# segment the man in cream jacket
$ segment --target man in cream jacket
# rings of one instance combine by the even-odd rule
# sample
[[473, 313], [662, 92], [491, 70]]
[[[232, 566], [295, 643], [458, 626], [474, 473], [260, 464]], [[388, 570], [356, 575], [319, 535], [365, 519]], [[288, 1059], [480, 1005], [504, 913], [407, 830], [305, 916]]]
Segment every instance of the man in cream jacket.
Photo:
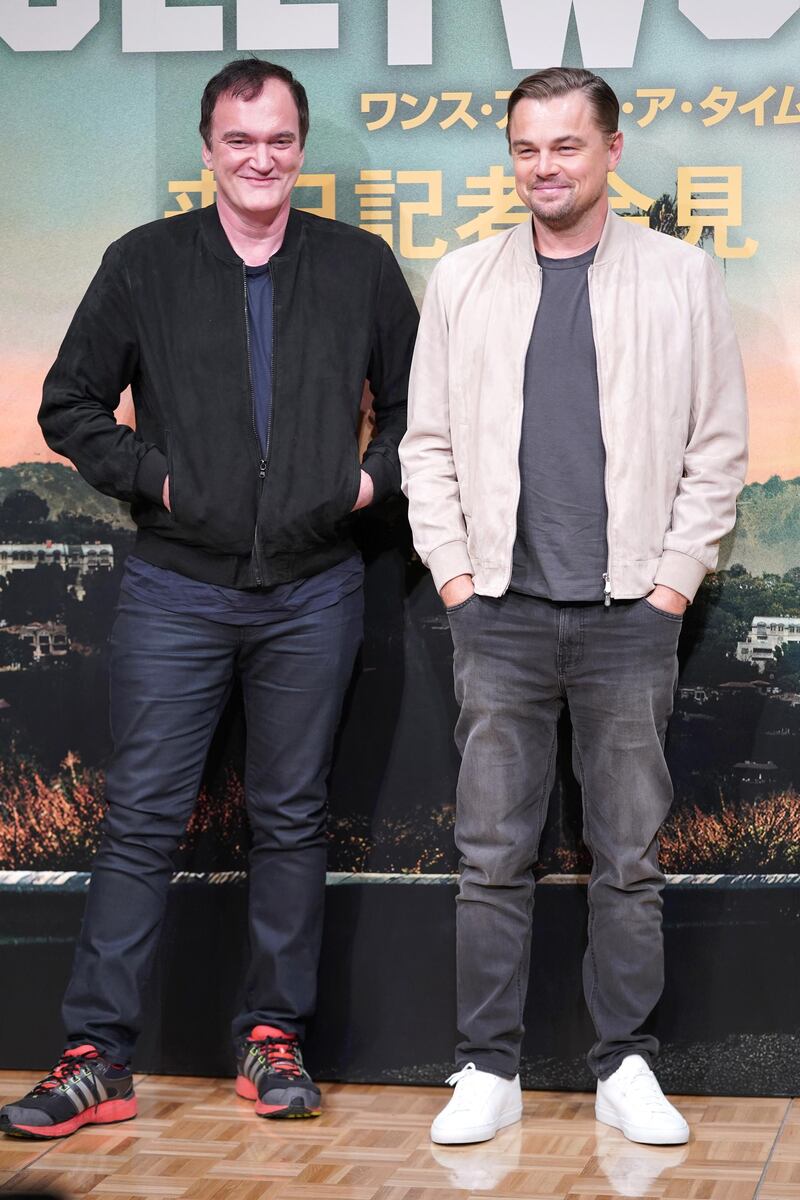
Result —
[[518, 1070], [529, 965], [534, 864], [553, 779], [558, 715], [566, 703], [572, 719], [574, 767], [584, 795], [584, 838], [594, 858], [589, 893], [589, 941], [584, 963], [585, 998], [598, 1036], [588, 1060], [597, 1081], [596, 1117], [638, 1142], [685, 1143], [689, 1126], [663, 1095], [651, 1067], [658, 1043], [644, 1027], [663, 987], [662, 888], [656, 837], [673, 798], [663, 747], [677, 676], [676, 650], [683, 612], [717, 558], [719, 539], [732, 527], [746, 463], [746, 396], [741, 361], [720, 272], [703, 250], [622, 219], [608, 210], [607, 177], [622, 155], [618, 100], [604, 81], [587, 71], [557, 68], [530, 75], [510, 95], [508, 136], [518, 192], [533, 220], [445, 257], [433, 273], [426, 295], [413, 363], [407, 432], [400, 453], [416, 547], [431, 571], [451, 623], [459, 717], [455, 736], [462, 755], [455, 826], [461, 867], [457, 922], [459, 1044], [453, 1097], [431, 1126], [434, 1142], [484, 1141], [522, 1116]]

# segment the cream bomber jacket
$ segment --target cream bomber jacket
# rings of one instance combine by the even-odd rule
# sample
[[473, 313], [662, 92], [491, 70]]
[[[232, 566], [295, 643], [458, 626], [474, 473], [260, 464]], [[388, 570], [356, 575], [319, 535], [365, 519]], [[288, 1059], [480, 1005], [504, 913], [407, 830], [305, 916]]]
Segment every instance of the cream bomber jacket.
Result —
[[[746, 468], [747, 411], [743, 368], [721, 275], [713, 260], [700, 249], [609, 213], [589, 276], [589, 294], [597, 361], [601, 423], [606, 459], [608, 565], [603, 584], [607, 600], [642, 597], [660, 582], [692, 599], [706, 573], [716, 567], [719, 541], [732, 527]], [[520, 486], [518, 458], [521, 432], [525, 359], [542, 286], [529, 220], [512, 230], [453, 252], [438, 263], [427, 287], [411, 372], [408, 430], [399, 449], [415, 547], [432, 572], [437, 590], [456, 575], [471, 573], [478, 593], [499, 597], [510, 582]]]

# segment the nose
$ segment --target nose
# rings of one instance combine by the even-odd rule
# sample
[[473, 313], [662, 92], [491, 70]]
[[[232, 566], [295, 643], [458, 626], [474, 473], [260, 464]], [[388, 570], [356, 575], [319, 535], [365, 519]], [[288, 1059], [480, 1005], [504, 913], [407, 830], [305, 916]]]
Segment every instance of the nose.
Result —
[[540, 151], [537, 163], [537, 175], [544, 178], [557, 174], [558, 168], [553, 157], [545, 150]]
[[270, 145], [265, 143], [256, 143], [252, 154], [251, 159], [256, 170], [262, 173], [267, 173], [272, 165], [273, 162], [272, 149]]

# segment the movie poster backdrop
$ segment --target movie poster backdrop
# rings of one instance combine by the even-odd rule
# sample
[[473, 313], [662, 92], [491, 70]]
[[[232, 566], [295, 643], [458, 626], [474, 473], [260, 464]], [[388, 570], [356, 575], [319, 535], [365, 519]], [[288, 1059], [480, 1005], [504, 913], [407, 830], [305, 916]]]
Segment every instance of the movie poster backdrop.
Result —
[[[49, 5], [6, 0], [0, 5], [0, 87], [4, 172], [0, 262], [0, 894], [42, 888], [57, 906], [60, 890], [84, 889], [99, 831], [108, 752], [107, 645], [122, 568], [134, 538], [126, 507], [94, 491], [42, 441], [36, 421], [43, 378], [107, 244], [134, 226], [214, 203], [215, 177], [202, 166], [197, 122], [203, 84], [230, 58], [252, 52], [290, 66], [309, 92], [311, 127], [295, 205], [370, 230], [391, 245], [419, 303], [431, 271], [441, 256], [530, 219], [515, 193], [505, 137], [505, 102], [516, 81], [531, 70], [559, 63], [587, 66], [605, 75], [620, 97], [626, 150], [608, 185], [611, 206], [625, 218], [702, 247], [725, 277], [746, 367], [751, 413], [751, 459], [736, 528], [683, 624], [680, 683], [667, 747], [676, 797], [660, 846], [672, 889], [703, 896], [704, 953], [752, 922], [770, 945], [780, 923], [796, 920], [800, 890], [800, 341], [795, 330], [800, 303], [800, 4], [785, 0], [461, 0], [344, 0], [307, 4], [260, 0], [204, 4], [154, 0], [65, 0]], [[331, 783], [330, 883], [348, 879], [390, 888], [398, 881], [450, 885], [457, 865], [452, 835], [456, 765], [449, 628], [428, 577], [413, 553], [402, 500], [361, 517], [356, 533], [367, 563], [367, 637], [346, 706]], [[238, 882], [245, 867], [248, 837], [242, 809], [242, 716], [234, 698], [215, 741], [202, 793], [175, 867], [199, 887]], [[537, 872], [578, 894], [590, 867], [580, 836], [580, 800], [569, 766], [567, 727]], [[768, 1031], [756, 1012], [730, 1026], [731, 1059], [776, 1057], [763, 1086], [789, 1086], [799, 1075], [792, 983], [779, 970], [768, 986], [781, 1000]], [[530, 1078], [555, 1083], [584, 1076], [542, 1066]], [[416, 899], [413, 920], [425, 926], [425, 900]], [[118, 420], [131, 421], [129, 398], [123, 396]]]

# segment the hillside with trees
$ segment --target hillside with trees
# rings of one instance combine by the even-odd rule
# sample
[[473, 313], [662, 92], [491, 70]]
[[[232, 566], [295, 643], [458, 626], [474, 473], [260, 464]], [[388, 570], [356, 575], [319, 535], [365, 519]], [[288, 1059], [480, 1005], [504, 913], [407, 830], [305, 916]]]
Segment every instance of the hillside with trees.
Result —
[[46, 504], [51, 518], [56, 519], [71, 515], [94, 519], [114, 528], [132, 529], [127, 505], [96, 491], [71, 467], [61, 463], [41, 463], [29, 462], [0, 468], [0, 539], [13, 541], [13, 510], [4, 503], [11, 494], [22, 491], [37, 496]]

